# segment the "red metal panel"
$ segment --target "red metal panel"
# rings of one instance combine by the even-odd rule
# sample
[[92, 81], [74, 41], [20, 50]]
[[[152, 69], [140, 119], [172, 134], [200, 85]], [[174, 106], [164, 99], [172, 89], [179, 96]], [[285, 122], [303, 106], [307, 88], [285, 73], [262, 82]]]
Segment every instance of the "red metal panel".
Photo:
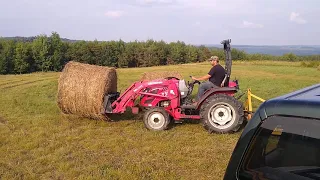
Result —
[[132, 113], [134, 114], [138, 114], [139, 112], [139, 108], [137, 107], [131, 107]]

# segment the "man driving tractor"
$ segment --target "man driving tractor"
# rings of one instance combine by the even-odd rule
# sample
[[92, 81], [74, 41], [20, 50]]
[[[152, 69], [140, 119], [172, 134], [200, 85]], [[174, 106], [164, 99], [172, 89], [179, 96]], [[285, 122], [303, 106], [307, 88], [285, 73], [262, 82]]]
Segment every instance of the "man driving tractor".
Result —
[[223, 86], [223, 84], [222, 83], [225, 77], [226, 73], [225, 69], [219, 64], [219, 58], [216, 56], [212, 56], [209, 60], [209, 61], [213, 67], [210, 70], [207, 75], [203, 76], [204, 77], [197, 78], [192, 76], [192, 79], [195, 80], [201, 81], [202, 80], [206, 80], [206, 82], [201, 83], [198, 90], [197, 96], [195, 102], [199, 101], [199, 100], [206, 90], [213, 88], [218, 88]]

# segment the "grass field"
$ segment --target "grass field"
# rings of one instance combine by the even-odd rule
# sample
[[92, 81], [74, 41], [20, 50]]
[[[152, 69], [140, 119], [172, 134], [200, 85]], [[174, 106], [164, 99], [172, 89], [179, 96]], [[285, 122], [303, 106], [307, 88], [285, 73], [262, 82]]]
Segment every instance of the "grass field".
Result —
[[[241, 132], [229, 135], [208, 134], [199, 123], [186, 123], [177, 125], [169, 131], [153, 132], [145, 129], [140, 115], [134, 116], [128, 113], [119, 117], [119, 121], [111, 122], [96, 121], [78, 117], [61, 115], [56, 103], [56, 96], [59, 73], [35, 73], [24, 75], [0, 75], [0, 179], [222, 179], [226, 167], [233, 149]], [[320, 72], [315, 68], [300, 67], [299, 63], [277, 62], [234, 62], [232, 72], [232, 80], [236, 77], [239, 81], [242, 92], [251, 87], [253, 93], [263, 98], [268, 99], [320, 82]], [[147, 71], [168, 70], [179, 70], [187, 80], [189, 75], [203, 75], [209, 70], [210, 66], [206, 64], [188, 64], [175, 66], [129, 69], [118, 69], [118, 86], [121, 91], [140, 78], [142, 73]], [[255, 109], [261, 103], [254, 101]]]

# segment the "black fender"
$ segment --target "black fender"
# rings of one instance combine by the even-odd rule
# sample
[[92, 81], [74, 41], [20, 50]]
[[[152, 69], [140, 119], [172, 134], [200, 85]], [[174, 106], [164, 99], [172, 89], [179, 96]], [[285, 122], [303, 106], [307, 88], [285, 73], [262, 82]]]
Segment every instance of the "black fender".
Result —
[[235, 93], [239, 90], [238, 89], [237, 87], [221, 87], [217, 88], [212, 88], [206, 91], [202, 96], [197, 103], [196, 109], [200, 108], [200, 107], [205, 100], [209, 97], [214, 94], [220, 93], [224, 93], [229, 92]]

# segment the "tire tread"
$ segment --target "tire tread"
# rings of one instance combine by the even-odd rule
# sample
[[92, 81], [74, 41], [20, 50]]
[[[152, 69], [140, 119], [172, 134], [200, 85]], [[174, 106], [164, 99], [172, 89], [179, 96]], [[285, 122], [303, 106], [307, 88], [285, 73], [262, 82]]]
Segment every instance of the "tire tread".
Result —
[[[224, 94], [214, 94], [206, 99], [203, 103], [200, 110], [201, 122], [203, 126], [209, 133], [214, 133], [212, 132], [219, 133], [233, 133], [238, 131], [243, 123], [244, 119], [244, 116], [243, 105], [232, 96], [231, 96]], [[214, 101], [222, 101], [227, 102], [225, 101], [230, 101], [235, 105], [234, 109], [235, 108], [236, 113], [238, 113], [238, 121], [236, 118], [237, 123], [236, 125], [232, 125], [234, 126], [229, 130], [217, 130], [219, 129], [213, 127], [210, 124], [207, 113], [210, 107], [210, 104]]]

